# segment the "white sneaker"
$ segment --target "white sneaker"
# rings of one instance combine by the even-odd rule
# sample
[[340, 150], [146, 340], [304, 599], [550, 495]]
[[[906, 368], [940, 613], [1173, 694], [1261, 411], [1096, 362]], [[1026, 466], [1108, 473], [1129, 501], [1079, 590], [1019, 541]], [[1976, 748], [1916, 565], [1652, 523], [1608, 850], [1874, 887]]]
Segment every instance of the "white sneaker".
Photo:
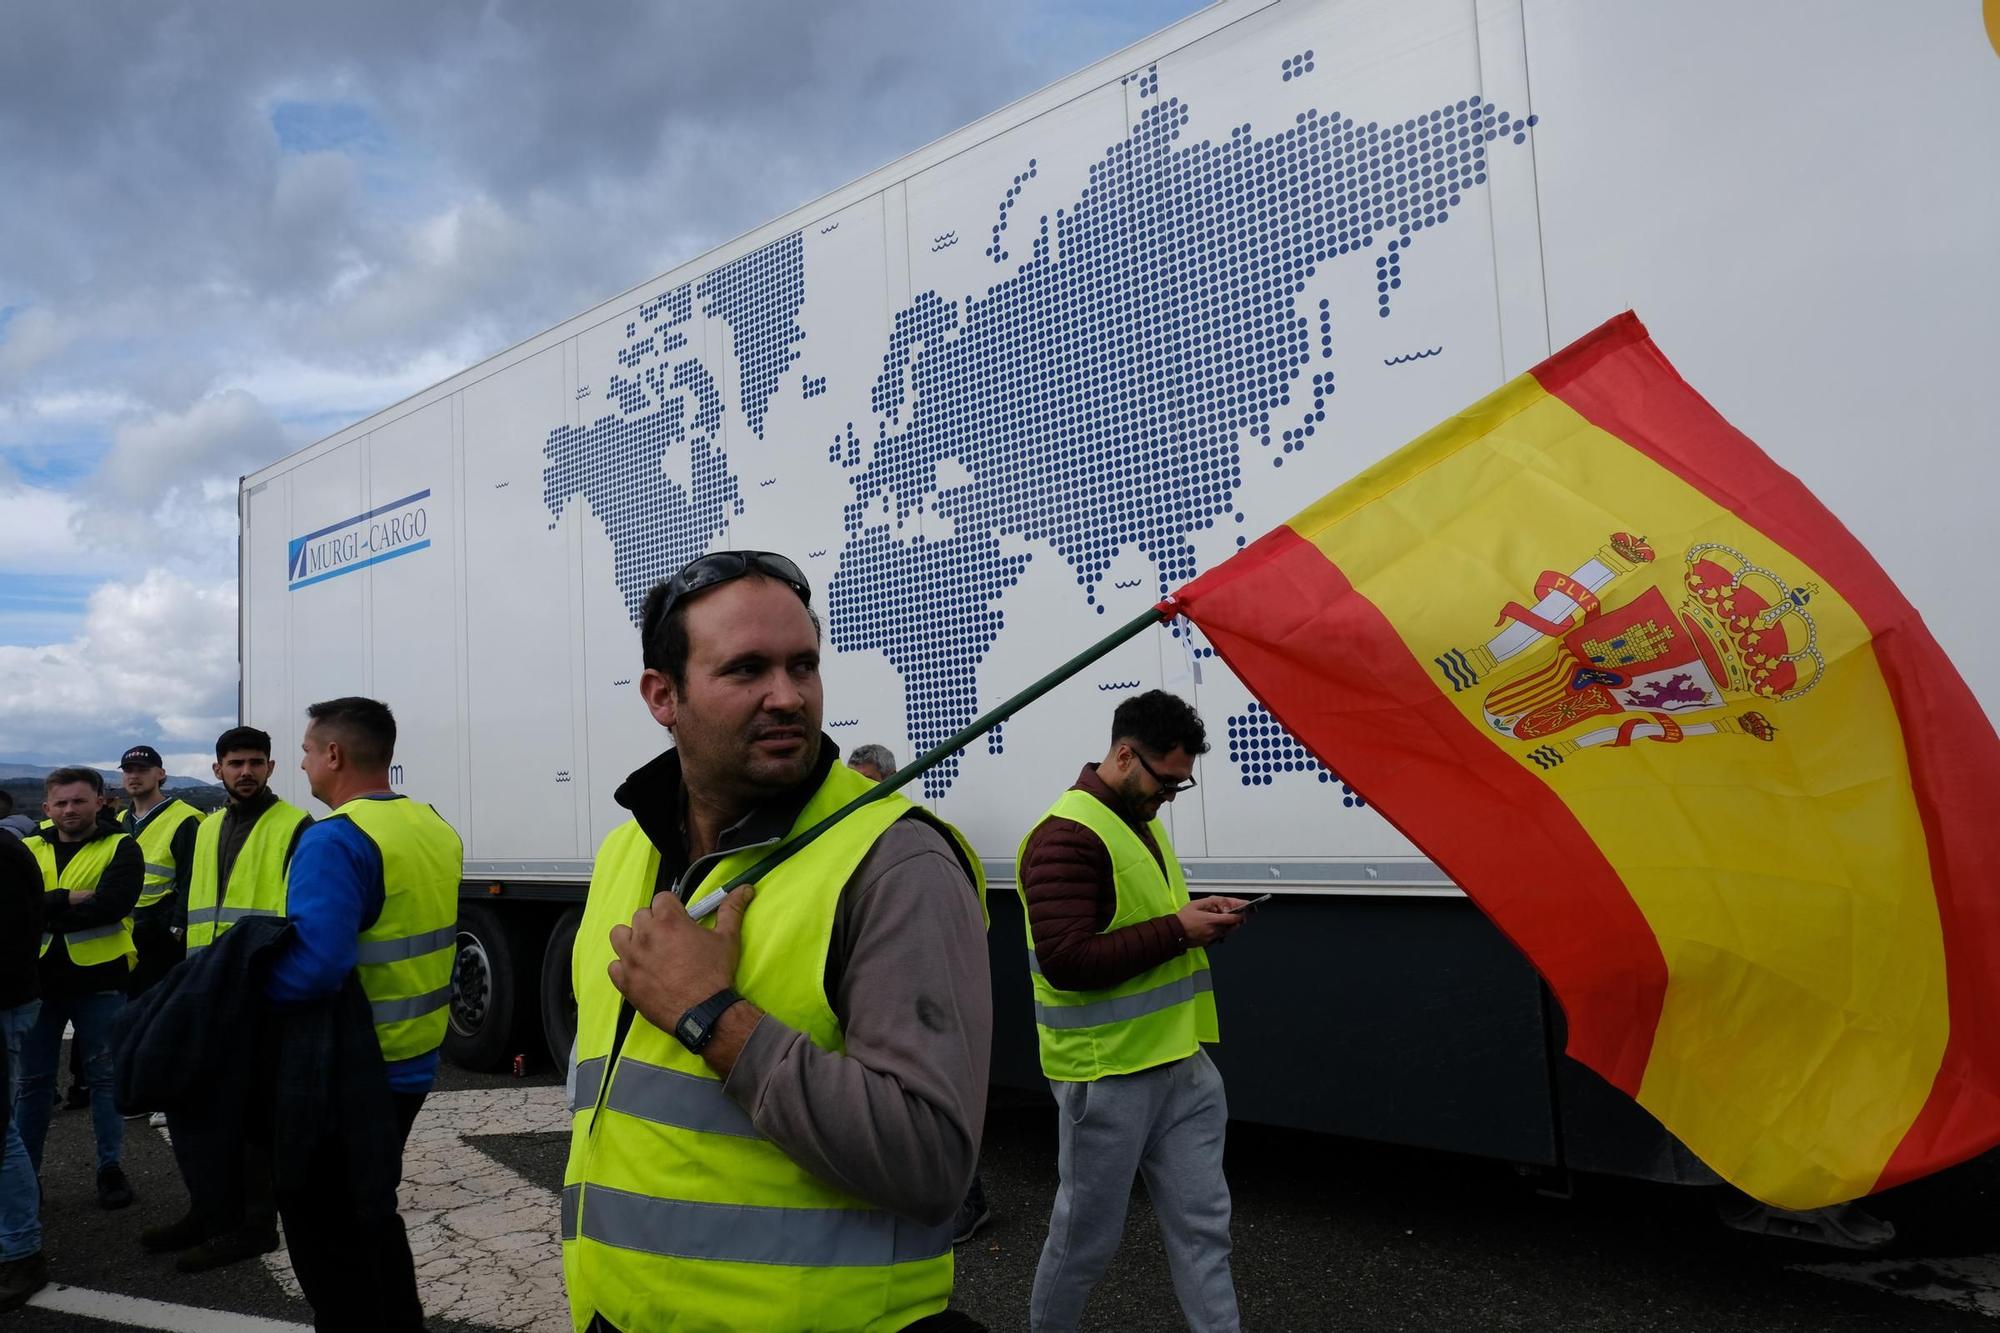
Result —
[[167, 1119], [164, 1112], [155, 1111], [148, 1118], [148, 1126], [155, 1129], [164, 1129], [167, 1125]]

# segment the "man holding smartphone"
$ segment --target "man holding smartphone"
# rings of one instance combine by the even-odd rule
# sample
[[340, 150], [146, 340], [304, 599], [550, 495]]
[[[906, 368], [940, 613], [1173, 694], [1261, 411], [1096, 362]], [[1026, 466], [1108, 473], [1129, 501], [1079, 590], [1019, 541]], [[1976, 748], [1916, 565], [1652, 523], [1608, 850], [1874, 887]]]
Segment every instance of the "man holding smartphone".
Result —
[[1202, 721], [1189, 704], [1158, 689], [1124, 700], [1114, 713], [1110, 748], [1102, 762], [1088, 766], [1023, 841], [1016, 869], [1026, 905], [1041, 1064], [1058, 1102], [1060, 1184], [1031, 1296], [1031, 1329], [1076, 1329], [1090, 1292], [1118, 1249], [1135, 1172], [1143, 1174], [1161, 1226], [1177, 1298], [1192, 1330], [1237, 1330], [1238, 1314], [1229, 1264], [1230, 1201], [1222, 1161], [1228, 1108], [1220, 1077], [1201, 1045], [1219, 1039], [1205, 946], [1221, 942], [1242, 925], [1245, 902], [1221, 895], [1190, 901], [1181, 868], [1158, 814], [1161, 806], [1192, 787], [1195, 759], [1208, 749]]

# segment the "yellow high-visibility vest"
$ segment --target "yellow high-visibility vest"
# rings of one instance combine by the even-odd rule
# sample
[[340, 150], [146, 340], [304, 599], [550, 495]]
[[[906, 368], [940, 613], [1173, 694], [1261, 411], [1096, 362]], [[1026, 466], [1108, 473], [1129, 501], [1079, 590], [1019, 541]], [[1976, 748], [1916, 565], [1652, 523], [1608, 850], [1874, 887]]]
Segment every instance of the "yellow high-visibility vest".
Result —
[[[144, 885], [134, 910], [150, 908], [174, 891], [178, 868], [171, 846], [178, 831], [188, 821], [201, 819], [201, 813], [179, 798], [169, 797], [135, 837], [144, 860]], [[138, 820], [129, 809], [121, 814], [121, 824], [129, 830]]]
[[[52, 828], [47, 836], [31, 840], [29, 845], [41, 870], [44, 890], [95, 891], [119, 844], [129, 839], [124, 833], [102, 836], [83, 844], [58, 873], [55, 854], [55, 835]], [[54, 940], [60, 937], [71, 960], [80, 967], [98, 966], [124, 957], [128, 970], [135, 966], [137, 953], [131, 932], [130, 916], [118, 921], [57, 935], [48, 929], [42, 933], [39, 954], [46, 957]]]
[[[1207, 957], [1201, 947], [1192, 947], [1119, 985], [1095, 990], [1071, 991], [1052, 986], [1040, 972], [1027, 913], [1023, 912], [1043, 1074], [1054, 1081], [1085, 1082], [1151, 1068], [1192, 1055], [1202, 1043], [1218, 1042], [1218, 1024]], [[1105, 932], [1177, 911], [1190, 900], [1184, 877], [1165, 828], [1156, 818], [1148, 826], [1166, 869], [1127, 823], [1092, 794], [1072, 788], [1042, 817], [1070, 819], [1090, 830], [1105, 844], [1112, 864], [1117, 909]], [[1025, 837], [1017, 854], [1017, 884], [1028, 843]]]
[[399, 796], [386, 798], [362, 797], [344, 803], [328, 818], [349, 820], [373, 842], [382, 857], [385, 895], [380, 915], [359, 936], [357, 959], [360, 978], [371, 1005], [384, 1060], [392, 1062], [430, 1053], [441, 1046], [447, 1024], [457, 928], [457, 904], [463, 864], [462, 843], [454, 830], [430, 805]]
[[187, 948], [191, 951], [206, 947], [238, 921], [254, 916], [285, 916], [287, 899], [286, 872], [298, 825], [310, 819], [307, 812], [280, 799], [261, 812], [231, 866], [228, 885], [219, 883], [219, 854], [226, 807], [207, 814], [197, 832], [188, 904]]
[[[578, 1019], [572, 1137], [561, 1210], [565, 1278], [576, 1330], [597, 1314], [630, 1333], [658, 1330], [891, 1330], [946, 1308], [952, 1287], [950, 1227], [929, 1227], [877, 1208], [808, 1173], [759, 1132], [702, 1059], [637, 1015], [613, 1066], [610, 1061], [621, 997], [608, 979], [609, 931], [652, 898], [661, 856], [634, 821], [615, 828], [600, 848], [572, 960]], [[927, 817], [898, 794], [858, 809], [764, 878], [744, 921], [735, 989], [828, 1052], [844, 1051], [844, 1035], [824, 990], [824, 969], [840, 893], [876, 841], [899, 817]], [[874, 784], [837, 763], [794, 822], [792, 833], [813, 825]], [[732, 884], [769, 849], [759, 846], [724, 857], [689, 898]], [[953, 836], [984, 907], [979, 860], [952, 829]]]

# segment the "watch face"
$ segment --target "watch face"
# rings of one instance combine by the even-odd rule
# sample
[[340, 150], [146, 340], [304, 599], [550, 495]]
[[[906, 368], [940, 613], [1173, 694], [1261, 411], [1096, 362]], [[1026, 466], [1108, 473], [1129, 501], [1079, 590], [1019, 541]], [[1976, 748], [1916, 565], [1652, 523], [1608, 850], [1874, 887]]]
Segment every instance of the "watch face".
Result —
[[698, 1021], [691, 1015], [684, 1018], [680, 1025], [679, 1036], [684, 1043], [696, 1041], [700, 1036], [702, 1030]]

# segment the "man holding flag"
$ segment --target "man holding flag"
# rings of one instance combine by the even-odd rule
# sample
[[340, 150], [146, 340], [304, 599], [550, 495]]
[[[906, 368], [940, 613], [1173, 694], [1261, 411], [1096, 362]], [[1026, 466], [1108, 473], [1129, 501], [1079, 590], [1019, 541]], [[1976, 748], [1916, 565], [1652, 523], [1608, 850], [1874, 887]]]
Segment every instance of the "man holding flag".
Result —
[[991, 1006], [979, 860], [954, 832], [897, 794], [857, 808], [751, 886], [742, 880], [762, 855], [872, 789], [821, 731], [820, 630], [804, 575], [791, 560], [768, 552], [726, 551], [699, 557], [649, 594], [642, 612], [640, 697], [675, 745], [626, 779], [615, 799], [633, 815], [600, 846], [572, 963], [579, 1018], [572, 1081], [573, 1132], [560, 1216], [565, 1277], [576, 1329], [904, 1328], [944, 1318], [952, 1287], [951, 1219], [976, 1168], [986, 1093]]

